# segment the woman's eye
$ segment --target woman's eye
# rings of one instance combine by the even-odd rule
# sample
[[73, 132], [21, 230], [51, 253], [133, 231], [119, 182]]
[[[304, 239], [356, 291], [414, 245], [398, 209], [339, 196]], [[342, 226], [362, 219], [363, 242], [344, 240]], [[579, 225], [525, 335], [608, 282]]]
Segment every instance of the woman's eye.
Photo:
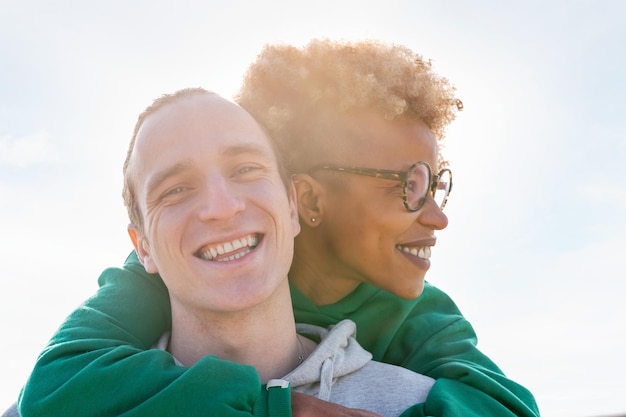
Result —
[[394, 190], [402, 190], [404, 187], [404, 183], [396, 181], [390, 188]]
[[395, 182], [393, 185], [389, 185], [384, 187], [387, 191], [388, 192], [394, 195], [398, 194], [398, 195], [402, 193], [403, 191], [403, 183], [399, 182]]

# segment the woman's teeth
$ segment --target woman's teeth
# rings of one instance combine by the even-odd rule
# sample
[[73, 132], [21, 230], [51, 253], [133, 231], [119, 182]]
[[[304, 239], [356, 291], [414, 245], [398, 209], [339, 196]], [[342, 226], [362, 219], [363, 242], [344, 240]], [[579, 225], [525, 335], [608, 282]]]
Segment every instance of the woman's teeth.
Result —
[[427, 246], [418, 248], [414, 247], [410, 247], [398, 245], [397, 248], [402, 251], [411, 255], [418, 257], [422, 259], [429, 259], [431, 256], [431, 247]]

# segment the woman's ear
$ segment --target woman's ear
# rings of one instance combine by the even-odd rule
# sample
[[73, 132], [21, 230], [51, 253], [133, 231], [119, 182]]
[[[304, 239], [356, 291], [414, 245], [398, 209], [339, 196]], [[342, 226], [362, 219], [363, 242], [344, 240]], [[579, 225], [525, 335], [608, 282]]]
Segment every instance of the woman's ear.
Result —
[[298, 210], [300, 221], [310, 227], [315, 227], [320, 224], [323, 218], [324, 209], [323, 205], [324, 201], [324, 187], [314, 178], [308, 174], [300, 173], [292, 175], [292, 179], [295, 186]]
[[140, 261], [148, 273], [158, 273], [158, 271], [149, 250], [149, 246], [147, 241], [143, 237], [142, 233], [134, 226], [130, 224], [127, 229], [130, 238]]
[[294, 181], [291, 181], [289, 189], [289, 200], [291, 219], [292, 223], [292, 227], [294, 231], [294, 238], [299, 234], [301, 230], [301, 226], [299, 220], [298, 206], [297, 199], [297, 195]]

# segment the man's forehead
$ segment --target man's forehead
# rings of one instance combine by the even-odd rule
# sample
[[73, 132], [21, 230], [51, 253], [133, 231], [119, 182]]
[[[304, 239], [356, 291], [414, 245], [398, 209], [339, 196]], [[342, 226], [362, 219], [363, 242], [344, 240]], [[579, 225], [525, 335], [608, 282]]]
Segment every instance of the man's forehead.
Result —
[[183, 96], [165, 104], [147, 117], [145, 122], [156, 123], [160, 124], [167, 123], [177, 123], [195, 119], [203, 119], [208, 125], [212, 124], [217, 128], [223, 123], [232, 120], [238, 120], [239, 124], [243, 121], [248, 123], [257, 124], [246, 111], [236, 104], [217, 95], [208, 93], [198, 94]]
[[148, 146], [155, 140], [171, 140], [200, 139], [225, 149], [231, 147], [239, 148], [246, 146], [259, 148], [267, 147], [273, 155], [273, 149], [265, 132], [247, 112], [236, 104], [215, 94], [197, 94], [179, 98], [175, 101], [168, 103], [147, 117], [139, 130], [137, 137], [138, 142], [143, 142]]
[[[277, 164], [276, 153], [266, 137], [254, 135], [243, 135], [231, 134], [216, 136], [211, 134], [203, 137], [198, 137], [189, 141], [182, 137], [165, 139], [166, 148], [163, 148], [163, 142], [157, 146], [147, 138], [143, 141], [138, 141], [134, 153], [134, 162], [144, 166], [160, 165], [167, 161], [172, 161], [178, 158], [182, 158], [186, 160], [207, 159], [202, 156], [214, 155], [213, 158], [223, 162], [243, 156], [264, 161], [270, 164]], [[170, 148], [167, 143], [178, 143]], [[188, 151], [185, 150], [186, 144], [190, 147]], [[170, 152], [162, 151], [169, 148]]]

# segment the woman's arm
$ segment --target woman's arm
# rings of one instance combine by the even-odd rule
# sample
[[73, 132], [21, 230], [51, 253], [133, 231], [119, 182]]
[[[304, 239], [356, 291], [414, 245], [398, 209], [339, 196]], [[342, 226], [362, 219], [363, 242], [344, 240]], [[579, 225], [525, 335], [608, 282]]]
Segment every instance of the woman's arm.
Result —
[[195, 416], [207, 415], [238, 416], [265, 415], [267, 399], [254, 368], [220, 360], [213, 356], [207, 356], [190, 368], [176, 366], [170, 353], [150, 348], [165, 330], [169, 330], [171, 323], [168, 293], [160, 277], [146, 273], [133, 253], [127, 260], [123, 268], [111, 268], [104, 271], [99, 280], [100, 287], [97, 293], [69, 316], [56, 333], [37, 360], [33, 371], [20, 395], [19, 404], [21, 417], [78, 415], [83, 416], [156, 416], [160, 415]]
[[403, 417], [428, 415], [499, 416], [514, 416], [537, 417], [539, 413], [534, 397], [526, 388], [506, 377], [496, 364], [478, 349], [476, 335], [471, 325], [462, 315], [455, 304], [445, 293], [427, 284], [424, 294], [414, 306], [396, 333], [385, 356], [385, 360], [424, 374], [436, 379], [425, 403], [406, 411]]
[[431, 389], [425, 403], [417, 404], [406, 411], [403, 417], [440, 416], [514, 416], [535, 417], [539, 415], [535, 399], [527, 389], [506, 377], [496, 365], [477, 348], [475, 331], [448, 295], [427, 283], [421, 296], [413, 300], [404, 300], [390, 293], [362, 283], [353, 293], [336, 303], [319, 307], [314, 305], [292, 284], [292, 296], [297, 321], [314, 324], [325, 327], [347, 318], [357, 323], [357, 339], [364, 348], [372, 353], [375, 360], [397, 365], [434, 378], [436, 382]]

